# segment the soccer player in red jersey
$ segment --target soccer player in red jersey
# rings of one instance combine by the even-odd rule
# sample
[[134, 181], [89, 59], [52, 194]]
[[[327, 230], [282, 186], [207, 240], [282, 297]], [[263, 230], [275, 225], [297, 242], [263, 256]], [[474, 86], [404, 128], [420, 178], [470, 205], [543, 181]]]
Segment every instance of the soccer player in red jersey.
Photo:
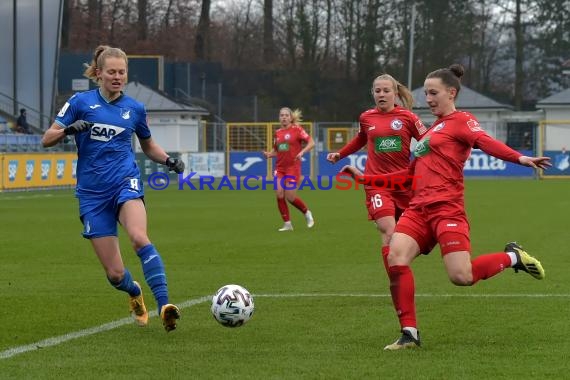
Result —
[[311, 150], [315, 145], [311, 136], [298, 124], [301, 120], [302, 115], [300, 110], [291, 110], [288, 106], [280, 109], [279, 118], [281, 127], [275, 131], [273, 147], [271, 151], [263, 152], [265, 158], [277, 157], [274, 177], [276, 180], [275, 190], [277, 199], [278, 208], [284, 222], [283, 227], [278, 231], [293, 231], [293, 226], [290, 217], [287, 201], [294, 206], [304, 214], [307, 225], [311, 229], [314, 225], [314, 220], [311, 212], [303, 201], [296, 195], [297, 185], [301, 176], [301, 167], [303, 155]]
[[414, 296], [414, 278], [409, 264], [422, 252], [430, 252], [436, 244], [440, 245], [444, 264], [451, 283], [460, 286], [472, 286], [480, 280], [488, 279], [509, 267], [527, 272], [536, 279], [543, 279], [545, 274], [540, 262], [526, 252], [516, 242], [508, 243], [503, 252], [485, 254], [472, 259], [468, 224], [464, 204], [464, 187], [463, 168], [472, 148], [479, 148], [488, 154], [503, 160], [531, 167], [544, 169], [551, 165], [548, 157], [532, 157], [524, 156], [491, 137], [480, 126], [473, 114], [456, 110], [455, 101], [461, 87], [460, 80], [464, 72], [463, 66], [455, 64], [447, 68], [439, 69], [428, 74], [424, 83], [427, 104], [438, 119], [415, 147], [413, 169], [415, 185], [409, 206], [399, 220], [392, 238], [388, 257], [390, 285], [393, 302], [401, 325], [402, 335], [396, 342], [385, 347], [386, 351], [420, 346], [420, 337], [417, 329]]
[[[353, 139], [337, 152], [327, 154], [327, 160], [333, 163], [367, 146], [367, 159], [365, 169], [367, 175], [386, 174], [408, 168], [410, 161], [410, 143], [413, 137], [418, 141], [427, 130], [418, 117], [410, 111], [413, 105], [413, 97], [409, 90], [390, 75], [382, 74], [374, 79], [372, 84], [371, 93], [376, 106], [362, 113], [359, 118], [359, 132]], [[387, 260], [390, 240], [396, 225], [396, 221], [407, 206], [411, 195], [411, 191], [398, 187], [391, 189], [365, 185], [365, 202], [368, 212], [368, 220], [374, 220], [382, 240], [382, 257], [386, 270], [388, 270]], [[399, 98], [404, 107], [396, 104], [396, 98]]]
[[[413, 195], [408, 207], [398, 221], [391, 240], [388, 258], [391, 296], [400, 322], [402, 334], [397, 341], [385, 347], [385, 351], [420, 347], [420, 338], [417, 325], [414, 299], [415, 293], [414, 279], [410, 264], [420, 253], [429, 252], [439, 243], [448, 277], [452, 283], [459, 286], [469, 286], [498, 274], [509, 267], [526, 272], [537, 279], [544, 279], [545, 273], [540, 262], [526, 252], [515, 242], [508, 243], [503, 251], [481, 255], [472, 260], [468, 224], [464, 204], [464, 189], [463, 168], [472, 148], [479, 148], [488, 154], [503, 160], [535, 168], [545, 169], [551, 165], [549, 157], [528, 157], [521, 154], [489, 136], [480, 126], [473, 114], [456, 110], [455, 100], [461, 88], [460, 80], [464, 72], [462, 65], [454, 64], [448, 68], [440, 69], [428, 74], [424, 83], [427, 103], [437, 120], [415, 147], [414, 156], [410, 171], [414, 178]], [[363, 175], [355, 168], [346, 166], [342, 170], [356, 177]], [[373, 175], [366, 180], [374, 180]]]

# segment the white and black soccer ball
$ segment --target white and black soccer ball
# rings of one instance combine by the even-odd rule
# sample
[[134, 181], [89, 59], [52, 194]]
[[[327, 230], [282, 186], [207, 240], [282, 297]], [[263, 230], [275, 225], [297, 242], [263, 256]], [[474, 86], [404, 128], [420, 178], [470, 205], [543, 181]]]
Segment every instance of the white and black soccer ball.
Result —
[[254, 312], [254, 300], [249, 291], [240, 285], [230, 284], [222, 287], [216, 292], [212, 299], [211, 311], [214, 318], [222, 325], [228, 327], [239, 327], [246, 323], [252, 316]]

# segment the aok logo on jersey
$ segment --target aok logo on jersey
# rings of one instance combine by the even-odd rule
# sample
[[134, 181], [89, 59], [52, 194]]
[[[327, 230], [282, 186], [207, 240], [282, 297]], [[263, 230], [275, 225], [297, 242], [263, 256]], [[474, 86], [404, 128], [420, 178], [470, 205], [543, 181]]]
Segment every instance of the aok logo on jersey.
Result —
[[126, 129], [124, 128], [110, 125], [95, 123], [91, 129], [91, 134], [90, 136], [92, 140], [96, 140], [106, 142], [110, 141], [114, 137], [118, 135]]
[[430, 139], [430, 135], [417, 143], [413, 154], [414, 154], [415, 158], [423, 156], [429, 153], [430, 151], [429, 143]]
[[402, 142], [400, 136], [391, 136], [387, 137], [380, 137], [376, 138], [375, 143], [375, 152], [397, 152], [402, 150]]

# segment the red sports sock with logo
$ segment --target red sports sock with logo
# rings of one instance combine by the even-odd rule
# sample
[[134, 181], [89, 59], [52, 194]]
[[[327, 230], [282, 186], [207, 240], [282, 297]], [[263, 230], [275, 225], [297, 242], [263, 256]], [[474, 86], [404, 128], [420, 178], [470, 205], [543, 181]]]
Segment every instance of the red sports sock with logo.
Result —
[[290, 216], [288, 206], [286, 201], [285, 198], [277, 198], [277, 200], [278, 208], [284, 222], [286, 222], [290, 221]]
[[402, 328], [407, 327], [412, 327], [417, 328], [415, 305], [415, 287], [413, 274], [409, 266], [397, 266], [390, 266], [388, 272], [390, 280], [390, 290], [394, 306]]
[[388, 256], [390, 249], [389, 251], [389, 246], [383, 246], [381, 251], [382, 255], [382, 260], [387, 273], [389, 274]]
[[511, 267], [511, 260], [509, 255], [503, 251], [498, 253], [492, 253], [479, 256], [472, 261], [472, 274], [473, 280], [472, 285], [481, 280], [487, 279], [501, 272], [506, 268]]
[[292, 201], [290, 202], [292, 205], [298, 209], [304, 214], [306, 213], [308, 209], [304, 202], [298, 197], [297, 197]]

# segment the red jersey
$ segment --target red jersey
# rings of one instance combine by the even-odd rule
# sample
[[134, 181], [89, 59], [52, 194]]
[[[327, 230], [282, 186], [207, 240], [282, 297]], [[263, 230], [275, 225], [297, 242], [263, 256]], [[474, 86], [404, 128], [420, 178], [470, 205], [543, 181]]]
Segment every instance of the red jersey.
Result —
[[414, 154], [416, 158], [412, 164], [415, 180], [413, 197], [410, 203], [410, 207], [450, 201], [464, 203], [464, 181], [463, 170], [465, 162], [469, 158], [472, 148], [478, 148], [495, 157], [508, 161], [517, 163], [521, 155], [501, 142], [490, 137], [480, 126], [476, 118], [468, 112], [456, 111], [435, 121], [433, 125], [415, 147]]
[[300, 169], [301, 165], [301, 160], [297, 160], [295, 159], [297, 155], [303, 149], [302, 142], [309, 142], [310, 137], [306, 131], [301, 127], [297, 125], [288, 126], [290, 127], [277, 129], [274, 136], [274, 149], [277, 153], [276, 164], [276, 170], [281, 171], [285, 171], [290, 168], [293, 167]]
[[359, 122], [359, 131], [355, 138], [339, 151], [341, 158], [345, 157], [357, 151], [367, 144], [367, 161], [365, 167], [366, 175], [384, 174], [398, 171], [407, 168], [410, 163], [410, 142], [412, 137], [418, 140], [428, 131], [421, 121], [415, 114], [397, 104], [392, 111], [384, 113], [375, 108], [367, 110], [360, 115]]

